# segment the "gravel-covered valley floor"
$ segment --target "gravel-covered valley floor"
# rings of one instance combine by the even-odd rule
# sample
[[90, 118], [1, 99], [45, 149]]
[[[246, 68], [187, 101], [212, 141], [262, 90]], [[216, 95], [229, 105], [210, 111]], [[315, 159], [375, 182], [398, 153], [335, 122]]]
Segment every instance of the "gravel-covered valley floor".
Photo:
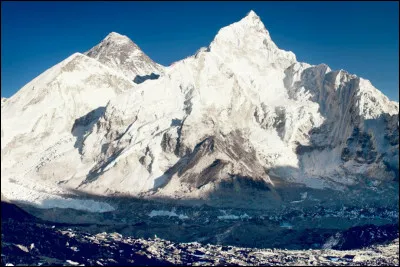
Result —
[[[176, 243], [155, 237], [146, 239], [129, 237], [116, 233], [105, 233], [91, 234], [66, 224], [52, 224], [33, 217], [23, 211], [2, 203], [1, 266], [12, 265], [68, 266], [145, 265], [149, 266], [156, 265], [315, 265], [390, 266], [397, 266], [399, 262], [399, 240], [397, 231], [394, 238], [378, 245], [371, 245], [366, 248], [351, 250], [336, 250], [330, 249], [298, 250], [262, 249], [203, 244], [195, 242], [189, 243]], [[390, 232], [379, 230], [385, 235]]]

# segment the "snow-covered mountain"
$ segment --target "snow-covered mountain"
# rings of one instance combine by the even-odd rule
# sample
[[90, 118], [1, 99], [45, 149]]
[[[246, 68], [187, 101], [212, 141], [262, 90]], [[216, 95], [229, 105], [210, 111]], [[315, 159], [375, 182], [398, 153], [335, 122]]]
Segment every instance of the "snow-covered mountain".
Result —
[[127, 36], [112, 32], [103, 40], [84, 54], [95, 59], [111, 68], [121, 72], [131, 80], [135, 80], [135, 82], [139, 83], [143, 81], [148, 77], [149, 78], [153, 77], [152, 74], [156, 77], [163, 73], [164, 66], [156, 63], [152, 60], [133, 42]]
[[75, 161], [80, 161], [79, 153], [76, 149], [83, 140], [86, 129], [101, 115], [110, 99], [119, 94], [134, 87], [134, 83], [122, 74], [113, 70], [91, 58], [79, 53], [75, 53], [60, 63], [47, 70], [22, 88], [14, 95], [1, 105], [1, 153], [2, 165], [1, 174], [3, 187], [2, 191], [27, 197], [32, 194], [38, 197], [42, 194], [32, 189], [54, 187], [47, 185], [46, 181], [64, 179], [76, 172]]
[[[137, 56], [138, 47], [126, 37], [112, 33], [101, 43], [85, 54], [99, 61], [80, 54], [76, 54], [47, 71], [25, 86], [2, 106], [2, 184], [2, 193], [10, 199], [23, 199], [21, 186], [28, 195], [41, 194], [39, 190], [58, 195], [67, 188], [98, 194], [128, 194], [135, 195], [152, 194], [176, 197], [202, 197], [209, 192], [233, 186], [250, 187], [274, 193], [275, 181], [302, 183], [309, 187], [340, 189], [368, 181], [379, 183], [398, 178], [399, 156], [398, 103], [391, 101], [366, 80], [341, 70], [333, 71], [324, 64], [314, 66], [296, 61], [294, 53], [278, 49], [258, 16], [252, 11], [241, 20], [221, 29], [208, 47], [202, 48], [194, 55], [163, 69], [145, 56]], [[131, 81], [137, 75], [147, 75], [158, 71], [163, 74], [158, 79], [135, 85]]]

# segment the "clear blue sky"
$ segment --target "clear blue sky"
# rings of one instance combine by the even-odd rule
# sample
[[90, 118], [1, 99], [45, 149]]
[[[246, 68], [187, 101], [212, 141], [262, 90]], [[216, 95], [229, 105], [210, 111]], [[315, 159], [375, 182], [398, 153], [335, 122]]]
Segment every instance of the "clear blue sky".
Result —
[[101, 41], [109, 32], [114, 31], [128, 36], [136, 43], [156, 62], [166, 65], [191, 55], [199, 48], [209, 44], [219, 29], [241, 19], [252, 9], [260, 16], [275, 43], [282, 49], [293, 51], [296, 55], [298, 60], [313, 64], [326, 63], [333, 69], [343, 69], [368, 79], [392, 100], [399, 101], [399, 2], [1, 2], [1, 95], [7, 97], [11, 96], [24, 85], [42, 72], [75, 52], [84, 52]]

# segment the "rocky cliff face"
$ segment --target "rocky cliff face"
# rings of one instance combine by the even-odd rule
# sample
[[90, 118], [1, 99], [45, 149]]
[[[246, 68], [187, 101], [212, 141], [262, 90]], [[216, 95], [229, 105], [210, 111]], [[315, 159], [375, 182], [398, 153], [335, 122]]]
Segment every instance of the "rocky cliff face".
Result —
[[[103, 41], [84, 55], [78, 54], [78, 63], [74, 64], [67, 60], [41, 75], [23, 88], [2, 106], [2, 132], [2, 180], [11, 181], [3, 193], [9, 197], [22, 198], [15, 190], [16, 186], [25, 186], [29, 180], [39, 184], [47, 183], [46, 190], [58, 194], [66, 187], [97, 194], [153, 194], [174, 197], [202, 197], [211, 191], [229, 184], [235, 188], [250, 187], [275, 194], [276, 182], [299, 183], [314, 188], [330, 188], [336, 190], [363, 183], [382, 183], [398, 179], [398, 103], [391, 101], [366, 80], [341, 70], [333, 71], [325, 64], [314, 66], [298, 62], [294, 53], [278, 49], [258, 16], [252, 11], [238, 22], [221, 29], [208, 47], [201, 49], [194, 55], [163, 69], [140, 53], [136, 45], [124, 36], [112, 33]], [[133, 86], [131, 81], [138, 75], [149, 75], [150, 71], [162, 76]], [[82, 77], [77, 83], [75, 76]], [[98, 88], [104, 88], [99, 95]]]

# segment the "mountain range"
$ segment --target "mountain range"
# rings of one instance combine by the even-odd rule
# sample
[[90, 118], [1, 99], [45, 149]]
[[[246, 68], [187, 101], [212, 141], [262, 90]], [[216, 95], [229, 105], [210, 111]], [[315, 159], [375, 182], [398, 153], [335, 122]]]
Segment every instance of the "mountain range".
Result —
[[342, 70], [331, 70], [326, 64], [312, 65], [297, 61], [295, 54], [278, 48], [257, 14], [251, 10], [243, 19], [220, 30], [208, 47], [201, 48], [193, 55], [166, 67], [156, 63], [126, 36], [113, 32], [87, 52], [74, 54], [44, 72], [23, 87], [11, 97], [1, 100], [1, 193], [10, 200], [26, 201], [44, 207], [69, 207], [94, 211], [112, 210], [110, 204], [64, 197], [72, 191], [105, 196], [126, 195], [147, 197], [156, 196], [175, 198], [203, 198], [212, 192], [230, 192], [229, 197], [247, 190], [261, 191], [271, 201], [282, 198], [276, 188], [292, 184], [299, 184], [308, 188], [341, 191], [364, 184], [383, 185], [399, 181], [399, 103], [390, 100], [367, 80]]

